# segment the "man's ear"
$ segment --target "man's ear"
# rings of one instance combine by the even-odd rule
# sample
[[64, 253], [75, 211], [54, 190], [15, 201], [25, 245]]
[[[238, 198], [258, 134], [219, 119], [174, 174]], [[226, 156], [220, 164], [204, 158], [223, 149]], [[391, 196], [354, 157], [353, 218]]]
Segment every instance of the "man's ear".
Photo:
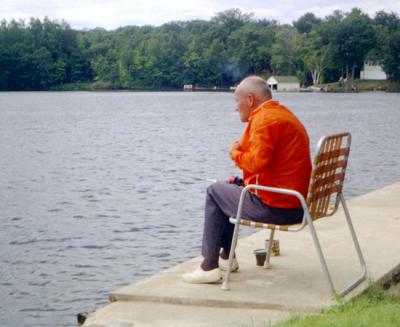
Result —
[[255, 99], [254, 94], [250, 93], [247, 95], [248, 99], [248, 103], [251, 108], [252, 108], [255, 102]]

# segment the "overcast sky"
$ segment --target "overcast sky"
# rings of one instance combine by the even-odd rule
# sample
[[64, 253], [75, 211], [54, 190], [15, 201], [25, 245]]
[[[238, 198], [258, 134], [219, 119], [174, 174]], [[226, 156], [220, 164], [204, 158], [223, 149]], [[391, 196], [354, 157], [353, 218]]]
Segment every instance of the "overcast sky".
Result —
[[20, 0], [0, 0], [0, 18], [13, 19], [35, 17], [42, 18], [46, 16], [52, 19], [60, 20], [64, 19], [75, 29], [102, 27], [108, 29], [114, 29], [121, 26], [134, 25], [160, 25], [170, 21], [200, 19], [208, 20], [218, 12], [232, 8], [238, 8], [244, 12], [253, 12], [256, 18], [274, 19], [282, 23], [290, 23], [306, 12], [312, 12], [321, 18], [330, 14], [335, 10], [350, 11], [354, 6], [373, 17], [376, 11], [383, 10], [400, 15], [400, 0], [277, 0], [148, 0]]

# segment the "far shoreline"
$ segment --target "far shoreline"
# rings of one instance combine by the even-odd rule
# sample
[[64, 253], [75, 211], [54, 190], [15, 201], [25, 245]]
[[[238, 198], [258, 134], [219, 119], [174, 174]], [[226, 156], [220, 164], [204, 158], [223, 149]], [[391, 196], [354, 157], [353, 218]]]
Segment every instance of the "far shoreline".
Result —
[[[182, 88], [128, 88], [116, 87], [107, 83], [89, 82], [79, 83], [65, 84], [61, 86], [53, 87], [48, 89], [28, 90], [0, 90], [0, 92], [73, 92], [148, 92], [182, 92], [187, 93], [200, 92], [231, 93], [235, 90], [231, 87], [230, 88], [208, 87], [200, 87], [189, 90], [185, 90]], [[346, 93], [351, 94], [358, 93], [373, 92], [396, 93], [400, 93], [400, 82], [396, 82], [384, 80], [382, 81], [355, 80], [353, 90], [346, 84], [340, 86], [338, 82], [318, 85], [318, 87], [304, 87], [297, 90], [275, 90], [272, 92], [281, 93]]]

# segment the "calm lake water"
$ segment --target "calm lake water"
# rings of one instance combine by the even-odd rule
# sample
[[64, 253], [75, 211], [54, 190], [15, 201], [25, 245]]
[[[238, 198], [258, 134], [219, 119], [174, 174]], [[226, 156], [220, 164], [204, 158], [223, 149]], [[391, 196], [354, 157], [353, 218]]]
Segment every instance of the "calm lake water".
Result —
[[[227, 155], [227, 147], [230, 142], [239, 138], [244, 127], [238, 120], [232, 93], [142, 93], [120, 92], [98, 93], [22, 93], [0, 93], [0, 326], [74, 326], [77, 313], [105, 304], [110, 291], [199, 254], [203, 219], [203, 209], [207, 177], [222, 178], [238, 173]], [[319, 138], [324, 134], [348, 130], [354, 135], [345, 192], [349, 198], [400, 180], [400, 95], [379, 93], [351, 94], [322, 94], [280, 93], [275, 96], [298, 115], [309, 131], [313, 151]]]

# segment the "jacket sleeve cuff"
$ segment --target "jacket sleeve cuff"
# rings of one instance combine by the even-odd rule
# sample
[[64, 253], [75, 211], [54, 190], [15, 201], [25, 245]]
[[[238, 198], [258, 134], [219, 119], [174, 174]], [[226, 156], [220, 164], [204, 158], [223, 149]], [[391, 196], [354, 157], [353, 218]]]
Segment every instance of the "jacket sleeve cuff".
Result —
[[241, 153], [241, 151], [237, 150], [235, 150], [231, 152], [231, 156], [232, 160], [236, 163], [238, 163], [238, 158]]

